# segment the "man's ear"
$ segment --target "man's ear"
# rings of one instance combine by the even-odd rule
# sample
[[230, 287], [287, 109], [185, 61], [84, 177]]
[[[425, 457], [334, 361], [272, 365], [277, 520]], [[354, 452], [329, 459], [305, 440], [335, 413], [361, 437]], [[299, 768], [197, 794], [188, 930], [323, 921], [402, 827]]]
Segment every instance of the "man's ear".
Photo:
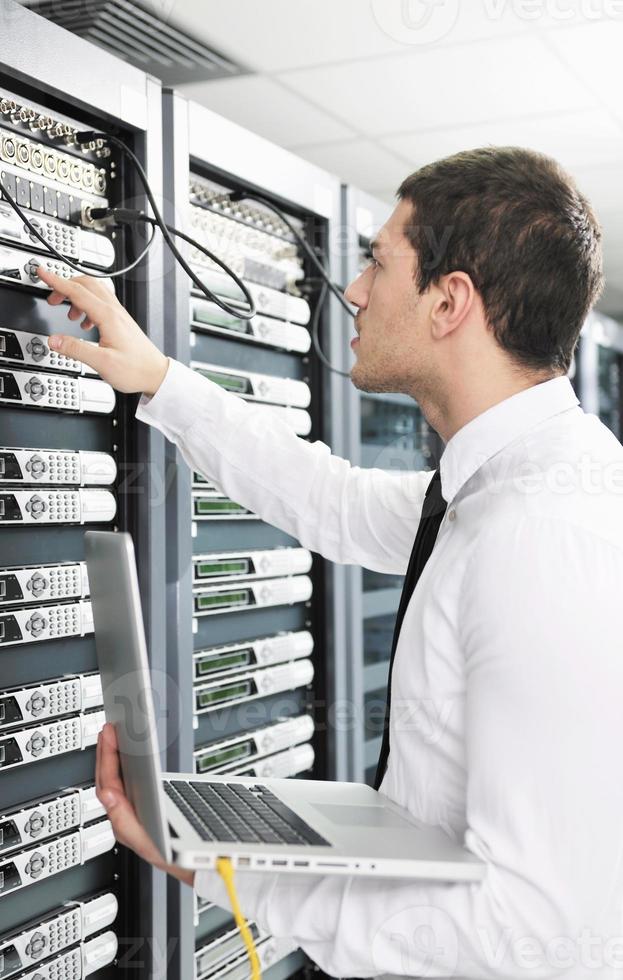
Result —
[[434, 339], [441, 339], [457, 329], [465, 320], [473, 308], [476, 296], [476, 291], [470, 276], [466, 273], [458, 271], [446, 274], [440, 278], [438, 282], [431, 287], [436, 293], [435, 299], [431, 311], [432, 334]]

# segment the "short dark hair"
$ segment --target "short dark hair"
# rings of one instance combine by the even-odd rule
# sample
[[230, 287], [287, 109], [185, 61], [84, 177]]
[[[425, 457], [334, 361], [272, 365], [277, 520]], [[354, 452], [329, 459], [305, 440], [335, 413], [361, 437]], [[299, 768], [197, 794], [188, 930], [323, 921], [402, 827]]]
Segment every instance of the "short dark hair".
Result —
[[425, 166], [404, 180], [396, 194], [413, 205], [413, 222], [404, 229], [418, 259], [416, 285], [420, 293], [452, 270], [469, 274], [483, 301], [485, 313], [497, 341], [519, 365], [536, 369], [553, 368], [557, 373], [568, 372], [584, 319], [603, 290], [601, 228], [589, 203], [556, 160], [524, 148], [491, 146], [465, 151]]

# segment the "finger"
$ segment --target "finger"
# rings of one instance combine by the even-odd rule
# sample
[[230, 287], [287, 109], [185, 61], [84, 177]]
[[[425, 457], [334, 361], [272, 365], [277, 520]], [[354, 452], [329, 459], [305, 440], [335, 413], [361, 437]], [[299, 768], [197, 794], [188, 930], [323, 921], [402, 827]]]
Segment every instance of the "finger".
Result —
[[81, 339], [60, 334], [53, 334], [48, 337], [48, 345], [51, 350], [58, 352], [69, 358], [79, 361], [91, 367], [100, 374], [105, 370], [107, 356], [109, 352], [94, 343], [85, 341]]
[[82, 311], [77, 307], [72, 305], [67, 313], [68, 319], [72, 320], [76, 320], [80, 319], [83, 315], [83, 311]]
[[108, 737], [111, 726], [107, 724], [102, 731], [102, 740], [99, 771], [102, 792], [111, 791], [125, 798], [125, 791], [120, 771], [119, 758], [117, 747], [116, 739], [109, 741]]
[[102, 741], [102, 733], [100, 729], [98, 735], [98, 739], [96, 745], [96, 755], [95, 778], [96, 791], [99, 793], [101, 786], [101, 763]]
[[91, 330], [95, 324], [88, 317], [85, 317], [80, 325], [82, 330]]
[[66, 299], [64, 295], [56, 291], [52, 291], [47, 298], [47, 302], [51, 305], [59, 305], [64, 302], [66, 302]]
[[53, 295], [59, 294], [70, 301], [72, 305], [78, 308], [96, 322], [104, 318], [106, 313], [110, 311], [110, 303], [106, 302], [85, 285], [88, 277], [77, 277], [70, 279], [63, 278], [39, 266], [37, 270], [37, 276], [53, 290]]

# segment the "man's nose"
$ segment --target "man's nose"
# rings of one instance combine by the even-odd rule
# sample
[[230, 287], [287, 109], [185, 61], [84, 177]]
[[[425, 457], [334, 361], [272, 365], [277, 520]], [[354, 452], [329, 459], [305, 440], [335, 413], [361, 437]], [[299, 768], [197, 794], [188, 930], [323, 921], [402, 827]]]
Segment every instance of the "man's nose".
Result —
[[347, 301], [360, 309], [364, 309], [367, 306], [369, 291], [365, 282], [365, 274], [361, 273], [349, 283], [344, 292], [344, 296]]

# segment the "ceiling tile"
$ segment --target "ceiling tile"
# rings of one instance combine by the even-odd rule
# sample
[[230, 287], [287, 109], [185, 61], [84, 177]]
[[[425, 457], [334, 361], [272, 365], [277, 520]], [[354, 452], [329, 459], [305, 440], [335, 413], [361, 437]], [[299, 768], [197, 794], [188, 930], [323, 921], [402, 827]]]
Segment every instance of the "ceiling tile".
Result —
[[[483, 4], [460, 4], [458, 0], [446, 0], [423, 9], [423, 17], [419, 18], [419, 0], [405, 4], [401, 0], [295, 0], [211, 0], [177, 0], [169, 5], [171, 22], [256, 70], [270, 72], [353, 59], [363, 59], [393, 52], [470, 40], [533, 29], [529, 19], [517, 15], [516, 6], [503, 0], [484, 0]], [[151, 0], [152, 4], [162, 6], [162, 0]]]
[[278, 76], [287, 86], [320, 104], [330, 105], [335, 114], [367, 136], [397, 133], [428, 127], [464, 125], [492, 118], [507, 118], [595, 106], [595, 100], [538, 38], [526, 37], [483, 42], [452, 48], [443, 59], [433, 47], [404, 55], [379, 58], [367, 61], [282, 73]]
[[563, 62], [570, 66], [577, 78], [581, 79], [587, 87], [597, 93], [601, 101], [611, 109], [619, 118], [623, 118], [623, 105], [621, 99], [621, 91], [623, 84], [623, 62], [620, 54], [623, 49], [623, 18], [617, 22], [605, 22], [559, 31], [547, 32], [547, 39], [556, 51]]
[[472, 126], [460, 126], [432, 131], [399, 135], [380, 139], [382, 145], [412, 161], [414, 168], [459, 151], [489, 144], [498, 145], [515, 145], [537, 150], [552, 156], [568, 169], [623, 159], [623, 129], [607, 110], [584, 110], [530, 118], [480, 123]]
[[362, 140], [299, 147], [297, 153], [316, 165], [337, 175], [344, 182], [351, 183], [364, 190], [371, 186], [394, 184], [394, 191], [409, 172], [408, 165], [391, 153], [371, 141]]
[[294, 148], [301, 144], [342, 139], [355, 135], [352, 130], [298, 96], [286, 90], [275, 81], [261, 76], [243, 76], [234, 78], [180, 86], [179, 90], [192, 99], [246, 128], [287, 148]]

